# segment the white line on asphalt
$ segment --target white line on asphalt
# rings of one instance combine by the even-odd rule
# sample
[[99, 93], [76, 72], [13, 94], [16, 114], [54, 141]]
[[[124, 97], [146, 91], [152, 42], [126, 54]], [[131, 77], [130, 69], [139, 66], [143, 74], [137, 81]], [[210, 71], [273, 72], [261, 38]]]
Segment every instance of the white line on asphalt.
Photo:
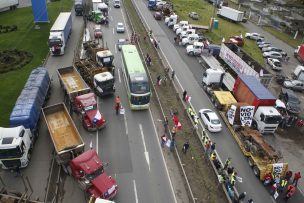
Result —
[[135, 203], [138, 203], [138, 198], [137, 194], [136, 183], [134, 179], [133, 182], [134, 191], [135, 199]]
[[121, 83], [121, 81], [120, 70], [118, 68], [118, 75], [119, 83]]
[[[96, 151], [98, 155], [98, 135], [99, 137], [98, 133], [98, 129], [96, 132]], [[97, 97], [97, 104], [99, 104], [99, 97]], [[99, 109], [98, 108], [98, 110], [99, 110]]]
[[111, 21], [113, 21], [113, 16], [110, 17]]
[[[162, 150], [160, 146], [160, 144], [158, 144], [159, 148], [159, 149], [161, 152], [163, 164], [165, 167], [165, 171], [166, 169], [167, 176], [169, 180], [170, 185], [173, 197], [174, 197], [175, 202], [177, 202], [173, 186], [171, 179], [169, 175], [169, 173], [165, 160], [164, 156], [162, 152]], [[153, 118], [152, 113], [150, 108], [149, 107], [149, 112], [153, 126], [155, 134], [157, 141], [157, 143], [159, 143], [159, 141], [157, 132], [155, 124]]]
[[126, 116], [126, 111], [124, 115], [123, 113], [124, 117], [124, 120], [126, 132], [126, 135], [128, 135], [128, 128]]
[[117, 53], [117, 47], [116, 43], [114, 47], [115, 49], [115, 53]]
[[114, 26], [113, 28], [113, 31], [112, 31], [114, 35]]
[[144, 148], [144, 152], [145, 156], [149, 169], [150, 172], [150, 167], [149, 154], [146, 148], [145, 139], [144, 140], [144, 135], [142, 127], [142, 124], [139, 124], [139, 127], [143, 143]]
[[[123, 9], [120, 9], [122, 14], [123, 19], [125, 27], [127, 28], [127, 23], [127, 22], [124, 15]], [[126, 32], [127, 34], [129, 40], [130, 38], [128, 29], [126, 29]]]

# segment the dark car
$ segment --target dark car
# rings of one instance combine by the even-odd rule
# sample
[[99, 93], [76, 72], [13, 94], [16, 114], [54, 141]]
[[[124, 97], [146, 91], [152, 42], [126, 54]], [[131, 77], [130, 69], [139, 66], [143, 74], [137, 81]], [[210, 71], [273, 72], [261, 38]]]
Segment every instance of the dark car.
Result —
[[162, 20], [162, 14], [159, 12], [155, 12], [153, 16], [154, 16], [155, 20]]
[[300, 105], [300, 101], [297, 96], [294, 92], [295, 91], [289, 90], [291, 89], [282, 88], [281, 92], [279, 96], [279, 100], [280, 99], [285, 102], [287, 111], [291, 113], [297, 114], [300, 113], [301, 110]]
[[240, 36], [232, 36], [234, 37], [230, 37], [228, 42], [236, 45], [242, 47], [244, 46], [244, 39]]

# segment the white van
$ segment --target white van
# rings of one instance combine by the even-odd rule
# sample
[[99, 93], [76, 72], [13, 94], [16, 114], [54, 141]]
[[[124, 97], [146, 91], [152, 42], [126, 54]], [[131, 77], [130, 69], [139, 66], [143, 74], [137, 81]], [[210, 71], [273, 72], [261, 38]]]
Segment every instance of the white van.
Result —
[[120, 0], [114, 0], [114, 8], [120, 8]]

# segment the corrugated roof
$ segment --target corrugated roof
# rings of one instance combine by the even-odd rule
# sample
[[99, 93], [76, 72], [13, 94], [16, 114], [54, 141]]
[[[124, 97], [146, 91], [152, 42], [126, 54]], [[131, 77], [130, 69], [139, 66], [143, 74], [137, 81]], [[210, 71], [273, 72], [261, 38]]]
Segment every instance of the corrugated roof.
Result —
[[262, 85], [257, 79], [255, 76], [245, 75], [239, 75], [239, 77], [243, 82], [251, 91], [258, 99], [276, 99], [269, 90]]

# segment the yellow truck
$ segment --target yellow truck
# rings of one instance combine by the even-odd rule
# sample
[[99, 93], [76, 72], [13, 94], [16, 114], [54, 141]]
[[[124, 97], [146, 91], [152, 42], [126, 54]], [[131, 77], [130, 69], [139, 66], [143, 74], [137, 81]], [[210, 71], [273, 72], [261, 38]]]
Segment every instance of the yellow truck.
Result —
[[43, 116], [48, 128], [51, 139], [55, 148], [56, 154], [56, 160], [59, 165], [63, 165], [68, 164], [71, 159], [84, 152], [84, 147], [85, 145], [72, 119], [69, 114], [67, 109], [63, 103], [59, 103], [51, 106], [46, 107], [42, 109]]
[[[260, 132], [249, 127], [244, 127], [240, 125], [240, 107], [249, 105], [244, 103], [237, 103], [232, 94], [228, 91], [213, 91], [211, 99], [215, 105], [219, 110], [220, 114], [227, 126], [240, 148], [242, 152], [248, 159], [248, 163], [253, 169], [254, 174], [261, 180], [264, 180], [265, 175], [274, 173], [284, 177], [286, 173], [288, 168], [288, 164], [284, 162], [282, 155], [266, 142]], [[234, 122], [230, 123], [227, 116], [231, 105], [235, 106]]]

